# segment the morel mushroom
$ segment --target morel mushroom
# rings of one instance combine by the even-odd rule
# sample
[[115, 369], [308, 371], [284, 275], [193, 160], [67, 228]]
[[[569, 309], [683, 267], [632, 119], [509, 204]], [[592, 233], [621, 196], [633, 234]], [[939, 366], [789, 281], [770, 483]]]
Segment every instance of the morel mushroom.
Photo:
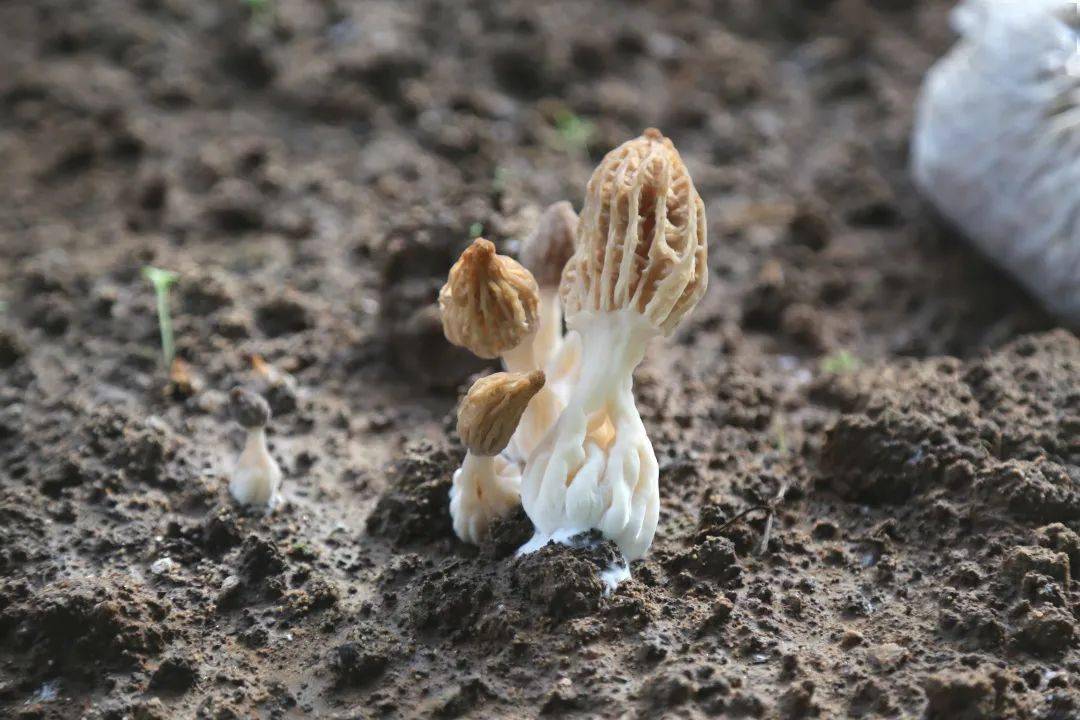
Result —
[[633, 399], [632, 376], [652, 337], [670, 334], [704, 294], [708, 278], [706, 262], [706, 222], [704, 206], [676, 149], [658, 130], [653, 129], [613, 150], [603, 160], [588, 183], [574, 255], [563, 271], [560, 292], [569, 327], [581, 337], [580, 376], [559, 419], [529, 458], [522, 480], [522, 505], [542, 535], [595, 528], [617, 543], [629, 560], [641, 557], [652, 543], [659, 515], [658, 464]]
[[463, 464], [454, 474], [450, 497], [450, 510], [455, 532], [461, 540], [474, 544], [479, 542], [492, 520], [508, 515], [520, 504], [520, 472], [518, 466], [499, 456], [509, 443], [530, 401], [544, 385], [546, 379], [541, 371], [527, 373], [496, 373], [475, 382], [458, 409], [457, 430], [468, 451]]
[[[490, 241], [478, 237], [450, 270], [448, 281], [440, 291], [439, 302], [445, 335], [450, 342], [465, 347], [481, 358], [501, 357], [504, 367], [511, 372], [530, 372], [543, 369], [534, 351], [534, 340], [539, 324], [539, 289], [533, 276], [514, 259], [498, 254]], [[563, 404], [547, 387], [540, 389], [525, 412], [510, 451], [516, 461], [523, 461], [553, 424]]]
[[245, 444], [231, 475], [229, 489], [234, 499], [241, 504], [274, 507], [280, 500], [279, 492], [282, 476], [281, 469], [268, 450], [265, 431], [270, 419], [270, 409], [268, 403], [260, 396], [237, 386], [230, 392], [230, 409], [234, 418], [247, 432]]

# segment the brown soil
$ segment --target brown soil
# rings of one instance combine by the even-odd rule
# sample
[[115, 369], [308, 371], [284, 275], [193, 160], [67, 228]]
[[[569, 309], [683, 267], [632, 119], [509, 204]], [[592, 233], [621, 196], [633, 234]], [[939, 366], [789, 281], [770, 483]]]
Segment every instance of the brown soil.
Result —
[[[0, 5], [0, 424], [0, 716], [17, 718], [466, 717], [1041, 718], [1080, 718], [1080, 364], [1080, 343], [932, 216], [914, 196], [904, 171], [913, 100], [922, 72], [949, 45], [945, 0], [642, 2], [239, 0], [9, 0]], [[446, 491], [463, 451], [451, 431], [456, 394], [483, 365], [443, 342], [431, 302], [451, 262], [478, 228], [510, 253], [546, 202], [581, 199], [588, 173], [606, 150], [653, 124], [675, 139], [708, 206], [713, 278], [709, 294], [674, 340], [654, 346], [636, 378], [636, 395], [660, 461], [663, 510], [656, 544], [609, 598], [596, 576], [612, 549], [552, 547], [518, 561], [512, 551], [530, 534], [524, 515], [500, 523], [480, 549], [457, 543], [449, 523]], [[251, 353], [296, 379], [261, 388], [274, 408], [270, 447], [285, 469], [285, 504], [268, 517], [234, 508], [225, 483], [243, 431], [228, 419], [227, 390], [254, 381]], [[169, 382], [161, 370], [153, 296], [138, 270], [150, 263], [182, 273], [173, 296], [178, 353], [191, 366], [191, 382]], [[786, 489], [763, 553], [764, 511], [734, 516], [774, 498]], [[586, 147], [574, 141], [569, 112], [596, 125]]]

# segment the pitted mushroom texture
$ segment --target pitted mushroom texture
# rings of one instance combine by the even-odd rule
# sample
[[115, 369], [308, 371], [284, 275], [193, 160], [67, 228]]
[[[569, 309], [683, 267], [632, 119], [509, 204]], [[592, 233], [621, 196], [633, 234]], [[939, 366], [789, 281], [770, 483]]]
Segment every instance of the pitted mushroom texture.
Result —
[[530, 373], [511, 373], [501, 372], [476, 380], [459, 407], [457, 426], [458, 434], [470, 452], [479, 456], [495, 456], [507, 447], [531, 399], [544, 386], [545, 376], [541, 370]]
[[265, 427], [269, 422], [271, 414], [270, 408], [267, 402], [262, 396], [240, 387], [234, 387], [230, 393], [230, 412], [238, 424], [247, 429]]
[[675, 147], [658, 130], [650, 128], [641, 136], [609, 152], [589, 180], [579, 228], [576, 251], [564, 270], [561, 285], [561, 296], [568, 319], [584, 309], [605, 312], [630, 308], [646, 317], [652, 325], [668, 335], [706, 292], [708, 277], [706, 261], [706, 221], [704, 205]]
[[579, 220], [570, 202], [560, 201], [549, 206], [541, 215], [536, 228], [523, 242], [520, 253], [521, 262], [534, 276], [540, 287], [558, 287], [564, 267], [574, 253]]
[[518, 346], [536, 329], [538, 321], [538, 286], [530, 273], [513, 259], [496, 254], [495, 247], [490, 241], [478, 237], [450, 270], [448, 281], [440, 291], [439, 302], [445, 335], [450, 342], [468, 349], [479, 357], [490, 359], [495, 358]]

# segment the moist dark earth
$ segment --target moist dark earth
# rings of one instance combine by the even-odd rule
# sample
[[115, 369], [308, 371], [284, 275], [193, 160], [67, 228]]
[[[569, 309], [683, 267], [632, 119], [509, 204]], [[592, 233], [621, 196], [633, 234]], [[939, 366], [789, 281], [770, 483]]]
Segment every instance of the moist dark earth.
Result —
[[[8, 0], [0, 5], [0, 716], [15, 718], [203, 718], [624, 717], [1066, 719], [1080, 716], [1080, 343], [932, 214], [912, 190], [905, 167], [914, 100], [924, 70], [951, 44], [946, 2], [887, 0], [598, 2], [345, 2], [341, 0]], [[579, 209], [587, 177], [604, 152], [655, 125], [679, 147], [709, 211], [711, 287], [674, 338], [656, 342], [636, 375], [635, 394], [659, 459], [663, 509], [656, 544], [609, 596], [597, 575], [612, 559], [611, 545], [551, 546], [519, 560], [513, 553], [532, 531], [524, 514], [499, 523], [478, 549], [455, 540], [446, 495], [463, 450], [453, 431], [455, 401], [476, 374], [493, 369], [444, 341], [432, 301], [454, 258], [479, 233], [511, 255], [546, 204], [567, 198]], [[285, 471], [285, 503], [269, 516], [234, 506], [226, 486], [244, 431], [228, 418], [227, 392], [238, 384], [265, 394], [274, 411], [269, 446]], [[139, 272], [147, 264], [178, 271], [171, 311], [187, 378], [163, 370], [153, 292]]]

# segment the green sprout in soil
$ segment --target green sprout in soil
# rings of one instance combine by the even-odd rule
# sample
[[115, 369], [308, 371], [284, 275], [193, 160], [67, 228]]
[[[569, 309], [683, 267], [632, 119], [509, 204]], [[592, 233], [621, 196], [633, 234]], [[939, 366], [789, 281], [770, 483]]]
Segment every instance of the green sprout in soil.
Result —
[[152, 285], [155, 293], [163, 356], [166, 369], [171, 368], [175, 354], [174, 336], [170, 309], [169, 294], [170, 288], [180, 277], [178, 273], [146, 265], [142, 270], [143, 275]]
[[498, 193], [504, 193], [513, 175], [513, 171], [509, 168], [505, 166], [500, 165], [495, 168], [492, 184], [493, 189]]
[[577, 115], [569, 110], [560, 110], [555, 117], [555, 128], [559, 135], [564, 151], [584, 155], [588, 153], [588, 145], [595, 133], [596, 128], [594, 123]]
[[861, 361], [846, 349], [842, 349], [823, 358], [820, 364], [821, 371], [825, 373], [836, 374], [849, 374], [857, 370], [861, 365]]
[[241, 0], [242, 4], [246, 5], [249, 9], [253, 20], [261, 21], [271, 17], [274, 13], [273, 0]]
[[783, 423], [778, 417], [773, 424], [772, 432], [777, 450], [782, 454], [786, 454], [789, 447], [786, 431]]
[[469, 237], [471, 240], [480, 237], [483, 233], [483, 224], [479, 222], [475, 222], [470, 225], [469, 230]]

